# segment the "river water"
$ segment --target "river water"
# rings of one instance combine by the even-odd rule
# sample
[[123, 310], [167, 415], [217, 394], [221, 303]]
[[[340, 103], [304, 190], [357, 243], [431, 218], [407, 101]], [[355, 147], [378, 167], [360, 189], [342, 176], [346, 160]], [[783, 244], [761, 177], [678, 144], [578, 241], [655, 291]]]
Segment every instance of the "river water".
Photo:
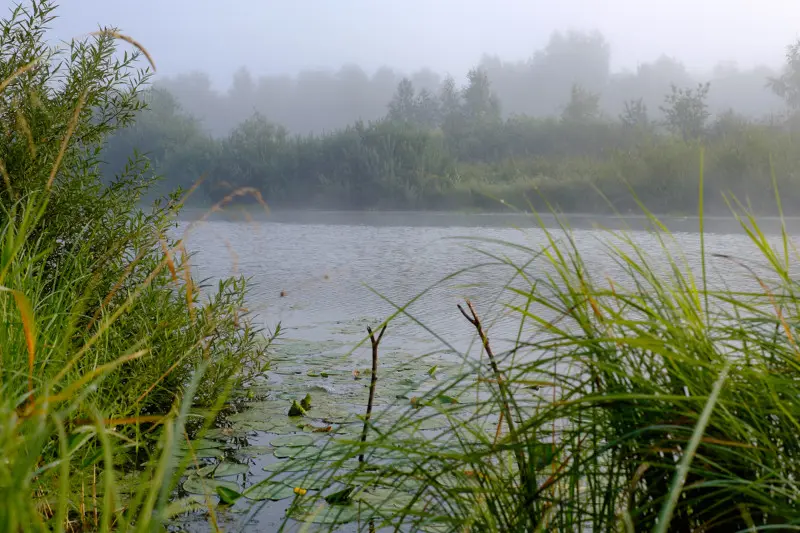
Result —
[[[529, 219], [461, 215], [379, 214], [294, 214], [243, 220], [215, 220], [208, 222], [181, 221], [178, 232], [186, 235], [188, 248], [196, 254], [191, 260], [195, 277], [213, 279], [240, 274], [252, 280], [248, 305], [258, 324], [269, 331], [281, 322], [285, 338], [323, 344], [334, 339], [341, 344], [354, 346], [365, 337], [365, 325], [379, 323], [406, 305], [404, 313], [389, 324], [384, 349], [420, 354], [439, 351], [455, 356], [474, 348], [474, 332], [455, 306], [468, 298], [473, 301], [488, 327], [497, 351], [519, 334], [519, 317], [504, 304], [520, 304], [520, 297], [507, 288], [530, 289], [532, 280], [554, 273], [543, 257], [524, 265], [550, 242], [547, 234]], [[707, 264], [710, 282], [741, 288], [752, 283], [752, 275], [729, 259], [715, 258], [711, 254], [726, 254], [746, 263], [753, 261], [755, 248], [732, 220], [715, 220], [706, 236]], [[606, 254], [607, 233], [594, 225], [621, 227], [620, 219], [579, 219], [571, 236], [595, 280], [624, 278], [620, 265]], [[287, 505], [283, 501], [243, 511], [230, 519], [231, 530], [266, 531], [276, 528]], [[700, 275], [700, 239], [691, 219], [676, 219], [671, 225], [675, 231], [668, 245], [674, 251], [681, 250], [690, 269]], [[643, 221], [637, 220], [630, 237], [655, 259], [656, 268], [667, 270], [659, 240], [643, 230]], [[567, 235], [556, 229], [551, 236], [563, 250], [570, 244]], [[368, 348], [364, 345], [352, 354], [361, 363], [368, 364]], [[267, 456], [253, 459], [251, 471], [256, 472], [271, 461]], [[254, 434], [251, 443], [266, 444], [270, 437]], [[504, 261], [524, 267], [528, 281]], [[202, 531], [208, 529], [195, 521], [189, 529]]]

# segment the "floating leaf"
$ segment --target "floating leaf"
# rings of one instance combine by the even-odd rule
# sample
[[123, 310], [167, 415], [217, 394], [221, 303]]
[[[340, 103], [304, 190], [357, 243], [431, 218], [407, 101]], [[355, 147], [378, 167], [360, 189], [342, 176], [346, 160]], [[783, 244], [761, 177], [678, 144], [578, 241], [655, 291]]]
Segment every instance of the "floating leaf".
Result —
[[355, 489], [356, 488], [351, 486], [331, 494], [325, 496], [325, 501], [330, 504], [342, 505], [346, 505], [352, 503], [352, 494]]
[[280, 483], [269, 481], [264, 481], [246, 489], [243, 494], [248, 499], [257, 501], [268, 500], [277, 501], [291, 497], [294, 495], [293, 487]]
[[319, 454], [319, 450], [313, 447], [281, 447], [274, 450], [273, 454], [278, 458], [306, 458], [315, 456]]
[[375, 487], [371, 487], [361, 491], [354, 497], [354, 500], [360, 501], [372, 507], [384, 510], [388, 509], [399, 510], [407, 507], [411, 507], [418, 511], [424, 510], [424, 505], [422, 501], [414, 499], [413, 495], [395, 488]]
[[427, 374], [433, 378], [436, 379], [435, 374], [439, 366], [435, 365], [428, 370]]
[[323, 426], [315, 426], [312, 424], [304, 424], [301, 428], [305, 431], [309, 431], [313, 433], [326, 433], [331, 432], [333, 428], [331, 425]]
[[442, 404], [454, 404], [458, 403], [458, 399], [447, 395], [441, 394], [436, 397], [437, 401]]
[[288, 510], [288, 515], [293, 519], [302, 522], [331, 525], [352, 522], [360, 518], [364, 520], [369, 518], [369, 512], [365, 513], [363, 509], [359, 512], [358, 508], [354, 506], [332, 506], [319, 503], [312, 503], [314, 504], [294, 505]]
[[233, 482], [214, 479], [204, 478], [192, 475], [185, 480], [182, 486], [185, 491], [192, 494], [201, 494], [214, 493], [218, 487], [226, 487], [234, 491], [239, 490], [239, 485]]
[[290, 461], [278, 461], [268, 464], [263, 467], [263, 470], [269, 472], [290, 472], [305, 471], [309, 469], [310, 465], [306, 463], [298, 461]]
[[242, 457], [255, 457], [268, 454], [273, 451], [273, 447], [269, 446], [261, 445], [253, 445], [245, 447], [236, 450], [236, 454]]
[[204, 502], [198, 501], [199, 500], [192, 496], [171, 501], [164, 510], [164, 513], [167, 518], [171, 518], [186, 513], [196, 511], [208, 510], [208, 505]]
[[221, 485], [215, 488], [217, 494], [222, 502], [228, 505], [235, 503], [238, 499], [242, 497], [242, 494], [237, 491], [225, 486]]
[[284, 447], [303, 447], [313, 445], [315, 441], [314, 437], [304, 434], [295, 434], [291, 435], [285, 435], [277, 437], [270, 441], [270, 445], [277, 448]]
[[208, 465], [201, 468], [196, 471], [197, 475], [205, 477], [223, 477], [237, 475], [249, 472], [249, 466], [244, 464], [224, 462], [218, 464]]

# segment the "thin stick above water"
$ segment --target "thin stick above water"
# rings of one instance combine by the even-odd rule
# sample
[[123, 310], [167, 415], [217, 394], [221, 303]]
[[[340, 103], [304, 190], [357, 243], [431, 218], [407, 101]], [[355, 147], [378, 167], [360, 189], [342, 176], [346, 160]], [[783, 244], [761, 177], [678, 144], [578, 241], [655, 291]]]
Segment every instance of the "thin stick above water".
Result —
[[[386, 325], [384, 325], [381, 330], [377, 338], [375, 336], [372, 330], [369, 326], [367, 328], [370, 338], [372, 349], [372, 368], [369, 395], [366, 413], [361, 438], [362, 443], [366, 443], [367, 432], [373, 406], [375, 392], [377, 381], [378, 355], [378, 347], [386, 329]], [[359, 456], [359, 463], [364, 463], [364, 454], [363, 451]]]

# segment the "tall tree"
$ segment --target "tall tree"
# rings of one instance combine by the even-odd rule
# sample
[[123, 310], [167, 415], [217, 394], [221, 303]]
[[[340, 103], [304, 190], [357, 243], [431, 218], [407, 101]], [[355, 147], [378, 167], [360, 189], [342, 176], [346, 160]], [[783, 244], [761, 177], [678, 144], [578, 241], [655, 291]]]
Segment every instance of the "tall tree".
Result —
[[599, 95], [586, 90], [578, 84], [574, 84], [571, 91], [571, 98], [567, 105], [562, 112], [562, 119], [566, 122], [586, 122], [594, 120], [598, 118], [600, 113], [599, 102]]
[[448, 75], [443, 82], [439, 94], [440, 108], [443, 118], [452, 117], [458, 115], [461, 111], [461, 97], [456, 87], [455, 81], [453, 77]]
[[407, 78], [403, 78], [398, 85], [397, 89], [388, 106], [389, 108], [388, 118], [393, 121], [404, 122], [413, 122], [416, 117], [416, 111], [417, 103], [415, 97], [415, 90], [411, 81]]
[[419, 125], [426, 128], [435, 128], [441, 123], [441, 113], [438, 99], [431, 92], [426, 89], [422, 89], [419, 93], [415, 102], [415, 111], [416, 113], [415, 122]]
[[797, 112], [800, 108], [800, 40], [787, 47], [786, 56], [786, 62], [783, 73], [780, 76], [768, 78], [768, 85], [772, 91], [783, 99], [790, 111]]
[[650, 122], [647, 105], [644, 102], [643, 98], [637, 98], [639, 99], [628, 100], [624, 102], [623, 112], [620, 116], [620, 122], [625, 126], [629, 128], [647, 128], [650, 126]]
[[495, 121], [500, 120], [501, 115], [500, 102], [491, 90], [491, 83], [488, 77], [484, 71], [480, 69], [471, 69], [467, 75], [468, 83], [462, 92], [463, 102], [463, 109], [465, 117], [480, 122]]
[[536, 114], [552, 114], [567, 104], [572, 86], [577, 84], [589, 91], [599, 93], [606, 89], [610, 74], [610, 46], [599, 32], [579, 32], [573, 31], [564, 33], [556, 32], [552, 34], [545, 48], [535, 53], [530, 62], [530, 82], [529, 97], [535, 104], [534, 110]]
[[707, 103], [707, 97], [710, 87], [710, 83], [699, 83], [696, 89], [684, 88], [679, 88], [674, 85], [671, 86], [671, 93], [665, 97], [664, 105], [660, 108], [665, 116], [665, 126], [675, 134], [682, 136], [684, 140], [691, 140], [699, 138], [705, 133], [708, 119], [710, 115]]

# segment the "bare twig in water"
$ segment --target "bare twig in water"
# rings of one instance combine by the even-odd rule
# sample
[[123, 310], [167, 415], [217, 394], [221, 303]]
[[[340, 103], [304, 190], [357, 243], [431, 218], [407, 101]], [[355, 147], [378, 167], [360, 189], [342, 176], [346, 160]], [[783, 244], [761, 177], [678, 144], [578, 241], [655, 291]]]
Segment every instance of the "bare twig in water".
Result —
[[509, 428], [509, 432], [513, 435], [515, 431], [510, 409], [508, 403], [507, 392], [504, 379], [498, 367], [487, 336], [484, 330], [479, 317], [473, 305], [470, 300], [465, 300], [472, 316], [470, 316], [459, 303], [457, 306], [462, 315], [473, 325], [481, 340], [484, 349], [487, 353], [494, 376], [499, 388], [502, 401], [503, 409], [501, 413], [505, 415]]
[[[386, 329], [385, 323], [376, 339], [372, 329], [368, 326], [367, 328], [370, 338], [372, 349], [372, 368], [369, 395], [366, 413], [361, 438], [362, 443], [366, 443], [367, 432], [373, 406], [374, 397], [377, 381], [378, 355], [378, 348]], [[364, 463], [364, 454], [363, 451], [359, 456], [359, 463]]]

